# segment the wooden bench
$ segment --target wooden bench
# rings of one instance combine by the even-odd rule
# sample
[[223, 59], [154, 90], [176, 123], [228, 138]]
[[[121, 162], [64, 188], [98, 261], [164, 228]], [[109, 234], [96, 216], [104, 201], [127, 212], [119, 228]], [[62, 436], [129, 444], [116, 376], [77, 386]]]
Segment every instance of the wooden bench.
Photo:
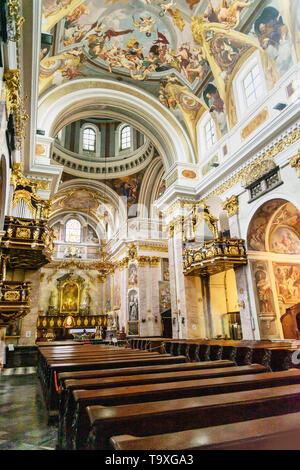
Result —
[[219, 361], [198, 362], [188, 363], [180, 363], [176, 364], [160, 365], [141, 367], [135, 367], [106, 370], [92, 370], [69, 372], [63, 372], [58, 374], [58, 382], [59, 388], [64, 388], [64, 383], [66, 380], [77, 379], [83, 379], [107, 377], [126, 375], [133, 375], [157, 373], [177, 371], [189, 371], [200, 370], [229, 367], [233, 367], [235, 364], [230, 361], [224, 361]]
[[67, 403], [61, 426], [62, 436], [68, 436], [68, 445], [71, 443], [72, 435], [76, 435], [77, 446], [82, 447], [88, 431], [88, 420], [86, 407], [91, 405], [114, 406], [126, 404], [135, 404], [165, 400], [169, 401], [177, 398], [194, 397], [222, 394], [231, 394], [238, 391], [275, 387], [291, 384], [300, 384], [300, 374], [298, 370], [292, 370], [275, 373], [260, 373], [262, 374], [207, 379], [161, 384], [141, 385], [98, 390], [74, 390], [72, 393], [72, 400]]
[[129, 434], [134, 429], [137, 436], [141, 437], [207, 427], [257, 419], [265, 417], [281, 415], [300, 411], [300, 385], [285, 386], [224, 394], [164, 401], [158, 402], [148, 402], [147, 406], [138, 403], [129, 405], [108, 407], [102, 406], [88, 406], [87, 411], [89, 418], [89, 425], [90, 433], [87, 441], [77, 442], [75, 433], [72, 439], [72, 448], [80, 445], [86, 449], [109, 449], [109, 438], [118, 434]]
[[300, 450], [300, 412], [287, 414], [280, 416], [275, 416], [248, 421], [211, 427], [145, 437], [137, 437], [130, 435], [113, 436], [110, 440], [110, 447], [115, 450], [127, 451], [138, 450], [252, 450]]
[[57, 416], [58, 404], [58, 393], [57, 374], [60, 372], [74, 371], [121, 368], [139, 366], [185, 363], [186, 359], [184, 356], [173, 357], [169, 355], [159, 355], [155, 357], [146, 357], [134, 359], [126, 358], [115, 360], [91, 360], [87, 362], [70, 362], [55, 364], [50, 364], [44, 382], [45, 397], [48, 410], [49, 417], [53, 416]]
[[232, 377], [238, 375], [247, 375], [266, 372], [267, 370], [263, 365], [251, 365], [249, 366], [231, 367], [200, 370], [194, 370], [170, 372], [162, 372], [154, 374], [129, 375], [83, 379], [73, 379], [64, 381], [64, 388], [61, 390], [59, 404], [60, 422], [66, 406], [70, 406], [71, 395], [74, 390], [98, 390], [106, 388], [122, 387], [127, 386], [152, 384], [195, 380], [212, 378], [217, 377]]

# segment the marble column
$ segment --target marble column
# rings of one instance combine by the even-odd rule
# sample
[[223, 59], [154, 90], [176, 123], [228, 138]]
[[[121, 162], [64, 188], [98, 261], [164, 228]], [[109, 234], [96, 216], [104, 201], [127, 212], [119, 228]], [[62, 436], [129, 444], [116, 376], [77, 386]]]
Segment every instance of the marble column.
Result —
[[[246, 266], [241, 266], [236, 268], [235, 269], [235, 273], [238, 297], [238, 302], [240, 310], [240, 314], [243, 338], [244, 340], [249, 339], [251, 340], [255, 338], [255, 324], [252, 313], [249, 291], [247, 275], [247, 270], [250, 269]], [[238, 216], [239, 210], [238, 196], [232, 196], [231, 198], [227, 199], [223, 207], [228, 213], [231, 238], [241, 239], [241, 235]]]
[[36, 327], [38, 315], [39, 307], [40, 274], [41, 275], [40, 269], [39, 271], [32, 272], [28, 271], [25, 275], [25, 281], [31, 282], [31, 294], [30, 313], [22, 319], [21, 337], [18, 343], [19, 346], [31, 346], [35, 345], [37, 335], [37, 331]]
[[160, 259], [153, 256], [150, 260], [151, 289], [151, 315], [150, 313], [152, 324], [152, 332], [153, 336], [161, 336], [161, 322], [159, 304], [159, 283], [161, 276]]
[[138, 287], [139, 293], [139, 310], [140, 332], [140, 336], [149, 336], [147, 321], [147, 314], [148, 316], [147, 307], [148, 307], [147, 302], [147, 290], [149, 287], [149, 282], [147, 278], [148, 271], [149, 267], [148, 263], [139, 262], [139, 289]]
[[174, 226], [174, 235], [172, 238], [173, 243], [169, 245], [169, 259], [172, 265], [172, 269], [170, 271], [170, 278], [174, 280], [174, 288], [171, 288], [172, 310], [173, 333], [173, 337], [180, 338], [187, 338], [187, 329], [188, 303], [186, 286], [189, 281], [186, 281], [183, 271], [183, 242], [182, 238], [183, 228], [183, 222], [181, 216], [176, 219]]

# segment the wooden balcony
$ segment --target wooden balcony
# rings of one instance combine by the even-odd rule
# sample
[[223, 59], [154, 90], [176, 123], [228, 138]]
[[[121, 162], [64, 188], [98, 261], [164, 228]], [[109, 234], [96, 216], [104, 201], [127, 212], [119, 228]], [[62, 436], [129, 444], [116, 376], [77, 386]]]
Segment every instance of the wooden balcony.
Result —
[[5, 281], [0, 281], [0, 327], [5, 327], [24, 317], [29, 313], [30, 309], [30, 300], [31, 282]]
[[212, 275], [234, 268], [238, 266], [247, 264], [247, 258], [244, 240], [236, 239], [216, 239], [211, 241], [207, 241], [200, 243], [192, 243], [185, 246], [183, 257], [183, 269], [185, 275], [201, 275], [203, 276]]
[[48, 226], [47, 220], [26, 219], [13, 217], [6, 217], [4, 227], [5, 234], [1, 241], [2, 254], [7, 258], [7, 268], [12, 269], [32, 269], [36, 270], [51, 261], [51, 256], [54, 250], [52, 230]]

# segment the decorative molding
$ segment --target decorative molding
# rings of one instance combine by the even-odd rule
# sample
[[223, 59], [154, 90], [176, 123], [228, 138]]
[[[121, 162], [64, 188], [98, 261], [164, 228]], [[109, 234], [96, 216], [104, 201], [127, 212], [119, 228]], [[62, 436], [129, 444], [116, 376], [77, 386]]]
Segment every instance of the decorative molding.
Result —
[[298, 176], [300, 177], [300, 150], [299, 148], [297, 155], [296, 155], [289, 160], [290, 166], [293, 168], [297, 168], [298, 172]]
[[238, 197], [235, 195], [234, 195], [229, 198], [228, 197], [223, 205], [223, 209], [227, 211], [228, 215], [228, 217], [231, 217], [238, 214], [239, 206]]
[[228, 180], [221, 184], [214, 190], [206, 194], [202, 202], [213, 196], [219, 196], [230, 189], [237, 184], [243, 179], [247, 178], [251, 173], [254, 167], [260, 162], [266, 159], [273, 159], [282, 152], [298, 141], [300, 138], [300, 127], [298, 127], [287, 135], [286, 135], [273, 145], [265, 152], [253, 161], [246, 166], [237, 171], [234, 175], [228, 178]]
[[242, 185], [245, 189], [246, 188], [271, 171], [276, 168], [276, 164], [275, 164], [274, 160], [268, 159], [266, 159], [262, 161], [257, 163], [258, 164], [253, 165], [251, 172], [247, 175]]

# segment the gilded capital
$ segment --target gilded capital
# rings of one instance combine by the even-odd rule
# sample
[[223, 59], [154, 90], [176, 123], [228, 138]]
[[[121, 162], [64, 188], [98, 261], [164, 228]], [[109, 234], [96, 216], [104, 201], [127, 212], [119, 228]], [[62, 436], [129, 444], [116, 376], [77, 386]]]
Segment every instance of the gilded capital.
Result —
[[298, 172], [298, 176], [300, 177], [300, 148], [298, 152], [294, 157], [290, 158], [289, 162], [291, 167], [293, 168], [297, 168]]
[[223, 209], [227, 211], [228, 215], [228, 217], [231, 217], [238, 214], [239, 205], [238, 198], [236, 195], [234, 195], [229, 198], [228, 197], [223, 205]]
[[153, 256], [151, 257], [150, 258], [150, 266], [154, 267], [158, 266], [160, 262], [160, 258], [158, 257]]

